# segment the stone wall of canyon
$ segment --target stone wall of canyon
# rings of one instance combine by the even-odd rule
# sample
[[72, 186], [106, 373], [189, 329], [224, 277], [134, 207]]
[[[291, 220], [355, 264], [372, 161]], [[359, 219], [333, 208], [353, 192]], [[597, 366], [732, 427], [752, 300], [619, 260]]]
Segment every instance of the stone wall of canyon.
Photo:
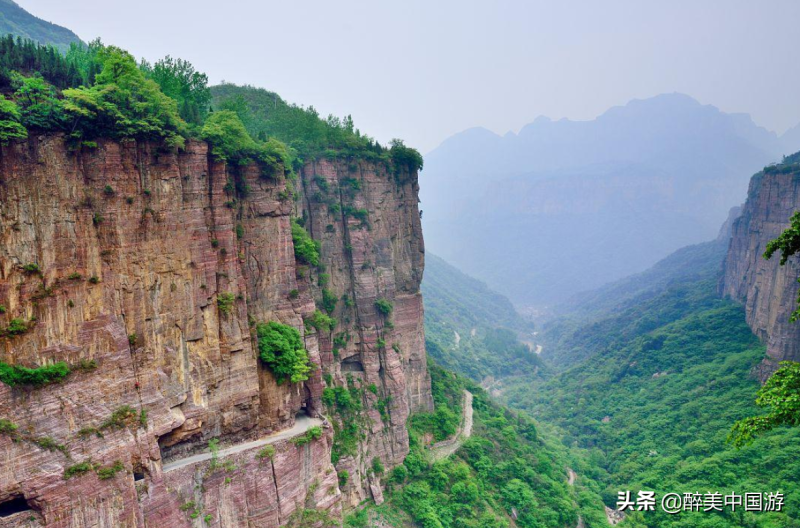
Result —
[[[368, 470], [376, 457], [388, 468], [400, 463], [409, 449], [405, 422], [410, 412], [432, 408], [425, 356], [420, 285], [424, 255], [417, 201], [417, 175], [380, 162], [319, 160], [303, 167], [297, 181], [263, 177], [255, 165], [231, 168], [210, 158], [206, 143], [190, 142], [180, 154], [139, 142], [99, 142], [99, 146], [71, 153], [60, 136], [44, 136], [2, 148], [0, 175], [0, 330], [18, 318], [29, 327], [23, 334], [0, 337], [0, 361], [31, 368], [63, 361], [74, 367], [65, 381], [38, 388], [0, 385], [0, 417], [17, 428], [0, 434], [0, 526], [108, 527], [159, 526], [282, 526], [311, 515], [305, 523], [323, 522], [313, 515], [341, 518], [341, 512], [370, 496], [380, 500], [379, 477]], [[287, 439], [275, 443], [269, 456], [255, 447], [215, 461], [202, 460], [165, 473], [163, 465], [206, 450], [212, 438], [227, 448], [291, 428], [298, 412], [318, 417], [327, 412], [320, 400], [325, 386], [361, 387], [366, 418], [357, 451], [330, 463], [336, 417], [325, 420], [322, 438], [300, 445]], [[300, 330], [315, 369], [308, 382], [279, 384], [257, 358], [254, 323], [279, 320]], [[290, 217], [304, 217], [306, 229], [321, 243], [321, 267], [304, 266], [295, 260]], [[339, 323], [328, 333], [303, 324], [320, 305], [323, 289], [340, 299], [332, 313]], [[381, 314], [374, 303], [383, 298], [393, 305], [391, 317]], [[234, 298], [231, 310], [219, 309], [219, 298]], [[351, 475], [340, 491], [337, 471]], [[76, 476], [65, 480], [66, 469], [78, 468]]]
[[760, 375], [762, 379], [774, 370], [778, 362], [784, 360], [800, 360], [800, 325], [789, 321], [791, 314], [797, 306], [800, 272], [800, 261], [797, 256], [791, 257], [783, 267], [779, 265], [780, 253], [776, 254], [769, 261], [763, 258], [767, 243], [778, 236], [789, 224], [789, 219], [795, 211], [800, 210], [800, 170], [786, 170], [779, 166], [779, 170], [766, 170], [755, 175], [751, 180], [747, 200], [738, 219], [733, 223], [732, 236], [724, 267], [721, 289], [723, 294], [744, 304], [746, 312], [746, 320], [756, 335], [766, 343], [769, 359], [762, 366]]

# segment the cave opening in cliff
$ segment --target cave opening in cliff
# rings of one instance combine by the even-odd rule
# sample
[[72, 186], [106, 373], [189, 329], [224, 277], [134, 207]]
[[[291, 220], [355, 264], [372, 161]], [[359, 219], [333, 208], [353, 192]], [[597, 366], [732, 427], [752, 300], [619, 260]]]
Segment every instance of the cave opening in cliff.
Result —
[[341, 371], [353, 373], [354, 372], [364, 372], [363, 364], [358, 356], [352, 356], [345, 359], [341, 362]]
[[0, 518], [8, 517], [15, 514], [33, 510], [23, 496], [19, 495], [0, 503]]

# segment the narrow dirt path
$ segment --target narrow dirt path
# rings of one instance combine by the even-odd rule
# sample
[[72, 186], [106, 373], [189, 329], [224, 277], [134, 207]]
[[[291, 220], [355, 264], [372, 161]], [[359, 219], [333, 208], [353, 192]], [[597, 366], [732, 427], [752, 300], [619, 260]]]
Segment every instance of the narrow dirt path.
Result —
[[574, 486], [575, 481], [577, 477], [577, 475], [571, 468], [567, 468], [568, 476], [568, 483], [570, 486]]
[[[220, 449], [217, 456], [223, 458], [229, 455], [277, 442], [286, 439], [303, 434], [313, 427], [323, 425], [323, 420], [306, 416], [298, 416], [294, 426], [264, 438]], [[163, 466], [163, 472], [169, 472], [186, 466], [192, 464], [211, 459], [212, 453], [206, 452], [173, 461]]]
[[433, 462], [440, 460], [455, 453], [472, 434], [473, 418], [473, 409], [472, 404], [473, 400], [473, 396], [471, 392], [464, 390], [464, 397], [462, 407], [462, 418], [461, 423], [455, 435], [451, 438], [433, 445], [430, 449], [430, 457]]
[[[567, 468], [568, 484], [570, 486], [574, 486], [577, 476], [577, 474], [571, 468]], [[585, 522], [579, 514], [577, 523], [576, 528], [585, 528]], [[574, 505], [577, 507], [577, 504]]]

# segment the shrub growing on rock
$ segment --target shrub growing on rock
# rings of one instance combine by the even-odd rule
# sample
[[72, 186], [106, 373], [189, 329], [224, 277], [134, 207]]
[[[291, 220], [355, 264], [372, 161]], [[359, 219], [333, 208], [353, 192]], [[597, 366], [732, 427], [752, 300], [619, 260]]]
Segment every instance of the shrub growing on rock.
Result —
[[37, 386], [41, 386], [62, 381], [70, 372], [69, 366], [64, 362], [59, 362], [55, 364], [36, 368], [28, 368], [20, 366], [12, 366], [0, 361], [0, 381], [10, 386], [24, 385]]
[[293, 327], [276, 322], [259, 323], [256, 328], [258, 340], [259, 358], [268, 366], [275, 376], [279, 385], [287, 381], [295, 383], [307, 380], [311, 371], [311, 366], [308, 360], [308, 355], [304, 347], [299, 331]]
[[291, 226], [291, 230], [294, 246], [295, 256], [300, 262], [314, 266], [319, 265], [319, 257], [320, 243], [312, 239], [308, 232], [293, 218]]

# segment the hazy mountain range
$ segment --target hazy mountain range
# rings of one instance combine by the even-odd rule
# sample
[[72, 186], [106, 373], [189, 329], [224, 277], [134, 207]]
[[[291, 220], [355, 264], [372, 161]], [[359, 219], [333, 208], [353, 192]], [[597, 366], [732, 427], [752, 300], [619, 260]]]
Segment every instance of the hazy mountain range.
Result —
[[667, 94], [613, 108], [591, 121], [550, 120], [542, 116], [516, 134], [500, 136], [479, 127], [452, 136], [426, 156], [421, 195], [427, 248], [511, 298], [519, 306], [540, 308], [646, 268], [678, 248], [714, 238], [732, 206], [743, 203], [750, 176], [759, 169], [800, 148], [800, 125], [780, 136], [756, 125], [748, 115], [726, 113], [681, 94]]
[[70, 43], [81, 41], [75, 33], [68, 29], [41, 19], [27, 12], [12, 0], [0, 0], [0, 35], [10, 33], [14, 35], [31, 39], [44, 44], [51, 44], [63, 50], [68, 49]]

